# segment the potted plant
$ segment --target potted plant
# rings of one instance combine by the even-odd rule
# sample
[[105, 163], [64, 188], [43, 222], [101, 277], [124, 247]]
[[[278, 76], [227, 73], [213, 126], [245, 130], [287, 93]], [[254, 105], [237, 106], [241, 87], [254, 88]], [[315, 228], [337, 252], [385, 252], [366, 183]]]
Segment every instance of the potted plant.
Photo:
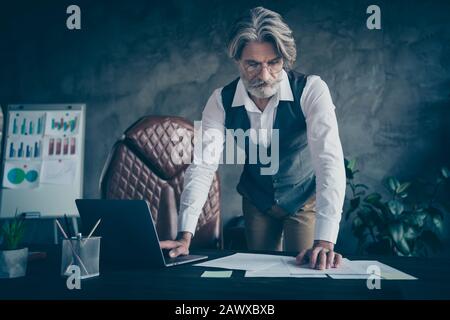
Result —
[[5, 221], [0, 231], [0, 238], [3, 238], [0, 248], [0, 278], [14, 278], [24, 276], [26, 273], [28, 257], [28, 248], [21, 246], [25, 228], [24, 215], [16, 215], [13, 219]]
[[425, 200], [417, 197], [408, 197], [412, 182], [402, 182], [394, 177], [388, 177], [385, 181], [385, 186], [389, 196], [386, 200], [380, 193], [374, 192], [368, 194], [369, 186], [360, 183], [356, 183], [355, 178], [359, 170], [356, 169], [356, 161], [344, 159], [347, 179], [347, 184], [350, 188], [349, 205], [345, 215], [346, 220], [352, 217], [352, 232], [358, 240], [357, 254], [391, 254], [403, 256], [428, 256], [431, 250], [435, 252], [443, 247], [441, 239], [445, 209], [435, 200], [442, 186], [450, 180], [450, 169], [442, 167], [437, 177], [430, 182], [423, 182], [419, 190], [420, 194], [425, 195]]

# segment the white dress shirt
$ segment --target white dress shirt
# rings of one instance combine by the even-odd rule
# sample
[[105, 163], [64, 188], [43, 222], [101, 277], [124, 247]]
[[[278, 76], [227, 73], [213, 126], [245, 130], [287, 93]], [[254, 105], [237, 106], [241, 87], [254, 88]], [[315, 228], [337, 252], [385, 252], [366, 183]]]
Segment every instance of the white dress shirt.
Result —
[[[300, 100], [301, 109], [306, 119], [308, 144], [316, 177], [316, 218], [314, 240], [323, 240], [336, 243], [345, 195], [346, 181], [343, 153], [339, 135], [334, 105], [327, 85], [319, 76], [309, 75]], [[225, 122], [225, 113], [222, 102], [221, 94], [222, 88], [215, 90], [209, 99], [202, 114], [202, 142], [203, 150], [219, 150], [214, 153], [214, 158], [207, 161], [195, 161], [189, 165], [184, 178], [184, 188], [180, 201], [180, 211], [178, 223], [178, 230], [191, 232], [194, 236], [199, 216], [206, 201], [213, 178], [221, 159], [224, 144]], [[276, 115], [277, 107], [280, 100], [289, 101], [294, 100], [287, 74], [283, 69], [279, 90], [271, 97], [264, 111], [260, 111], [248, 94], [241, 80], [238, 81], [232, 107], [244, 105], [248, 115], [252, 129], [266, 129], [270, 134]], [[270, 135], [259, 137], [261, 143], [267, 146], [270, 142]], [[208, 133], [211, 128], [214, 133], [222, 133], [218, 140], [217, 134], [212, 135]]]

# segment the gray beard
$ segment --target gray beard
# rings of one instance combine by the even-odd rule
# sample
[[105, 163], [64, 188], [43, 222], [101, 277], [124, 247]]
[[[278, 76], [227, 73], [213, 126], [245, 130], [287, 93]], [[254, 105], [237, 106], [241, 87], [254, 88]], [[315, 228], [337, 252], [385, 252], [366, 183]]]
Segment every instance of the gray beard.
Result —
[[265, 86], [259, 86], [265, 82], [258, 80], [251, 82], [247, 80], [243, 74], [241, 74], [241, 78], [243, 82], [244, 86], [249, 93], [257, 98], [263, 99], [272, 97], [279, 90], [280, 84], [282, 80], [282, 73], [280, 72], [276, 80], [270, 83], [265, 83]]

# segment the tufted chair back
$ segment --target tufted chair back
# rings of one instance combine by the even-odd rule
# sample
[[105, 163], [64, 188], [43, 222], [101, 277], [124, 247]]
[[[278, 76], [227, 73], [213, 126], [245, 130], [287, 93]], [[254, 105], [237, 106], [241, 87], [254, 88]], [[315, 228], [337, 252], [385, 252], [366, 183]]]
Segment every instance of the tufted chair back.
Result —
[[[152, 215], [160, 240], [175, 239], [177, 232], [177, 222], [184, 175], [190, 161], [185, 160], [192, 160], [194, 132], [192, 123], [180, 117], [164, 116], [147, 116], [140, 119], [126, 130], [121, 140], [117, 141], [113, 147], [103, 170], [100, 182], [100, 187], [102, 198], [111, 199], [144, 199], [149, 203]], [[205, 204], [197, 225], [196, 233], [191, 245], [192, 248], [221, 248], [220, 197], [219, 177], [216, 173]]]

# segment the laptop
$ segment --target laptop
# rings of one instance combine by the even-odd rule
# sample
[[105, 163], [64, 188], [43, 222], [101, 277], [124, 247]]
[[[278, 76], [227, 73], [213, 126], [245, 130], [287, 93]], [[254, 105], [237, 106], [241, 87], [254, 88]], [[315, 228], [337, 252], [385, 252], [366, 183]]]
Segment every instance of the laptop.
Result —
[[142, 200], [114, 200], [92, 199], [77, 199], [75, 200], [81, 219], [81, 230], [84, 236], [88, 235], [91, 230], [98, 220], [102, 220], [92, 236], [101, 236], [101, 251], [100, 249], [101, 260], [113, 266], [125, 266], [166, 267], [207, 259], [207, 256], [199, 255], [188, 255], [171, 258], [160, 248], [158, 235], [152, 218], [150, 209], [146, 201]]

